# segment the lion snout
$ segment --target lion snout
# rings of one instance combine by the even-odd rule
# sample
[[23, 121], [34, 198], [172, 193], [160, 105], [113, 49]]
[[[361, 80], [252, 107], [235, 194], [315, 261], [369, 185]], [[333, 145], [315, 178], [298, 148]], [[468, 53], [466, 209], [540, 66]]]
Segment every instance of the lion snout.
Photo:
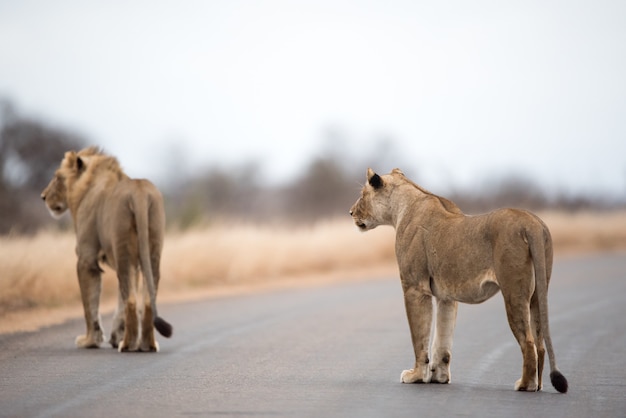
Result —
[[367, 229], [367, 225], [359, 218], [355, 214], [353, 209], [350, 209], [349, 213], [351, 217], [352, 217], [355, 224], [359, 229], [363, 230]]
[[368, 229], [366, 222], [359, 218], [353, 216], [353, 220], [355, 225], [362, 231], [364, 231]]

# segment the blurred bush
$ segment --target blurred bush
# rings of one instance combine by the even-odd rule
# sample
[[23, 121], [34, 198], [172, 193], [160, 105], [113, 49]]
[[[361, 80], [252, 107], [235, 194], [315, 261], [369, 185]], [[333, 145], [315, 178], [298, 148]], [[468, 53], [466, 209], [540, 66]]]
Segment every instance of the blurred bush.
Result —
[[52, 177], [66, 150], [83, 148], [85, 140], [75, 133], [50, 126], [44, 122], [20, 115], [13, 104], [7, 100], [0, 100], [0, 234], [15, 233], [32, 233], [48, 222], [50, 218], [40, 199], [40, 194]]
[[[323, 136], [321, 150], [291, 179], [281, 184], [270, 183], [264, 178], [262, 167], [257, 161], [225, 166], [216, 165], [204, 171], [180, 178], [162, 188], [165, 196], [168, 226], [184, 230], [195, 226], [226, 221], [291, 224], [312, 223], [320, 219], [340, 216], [348, 219], [348, 210], [359, 195], [367, 167], [372, 167], [384, 174], [395, 167], [401, 167], [410, 178], [421, 184], [419, 174], [411, 171], [412, 164], [405, 163], [405, 157], [388, 136], [371, 142], [372, 148], [347, 149], [344, 133], [336, 129], [330, 129]], [[44, 226], [60, 225], [51, 220], [40, 199], [40, 193], [51, 178], [66, 150], [83, 148], [88, 142], [80, 135], [19, 114], [12, 103], [0, 99], [0, 233], [32, 233]], [[602, 210], [625, 207], [626, 201], [617, 199], [600, 199], [595, 196], [574, 195], [562, 193], [549, 193], [536, 183], [521, 175], [510, 175], [494, 181], [480, 183], [474, 188], [441, 193], [455, 202], [467, 213], [481, 213], [500, 207], [518, 207], [533, 210], [555, 209], [571, 211], [586, 209]], [[429, 190], [429, 184], [422, 185]]]

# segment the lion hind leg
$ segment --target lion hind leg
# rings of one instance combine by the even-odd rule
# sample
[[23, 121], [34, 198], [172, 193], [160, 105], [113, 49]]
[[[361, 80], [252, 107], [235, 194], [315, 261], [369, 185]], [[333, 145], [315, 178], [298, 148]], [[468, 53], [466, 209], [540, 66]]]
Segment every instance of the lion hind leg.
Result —
[[118, 276], [121, 298], [121, 303], [124, 307], [124, 332], [122, 341], [118, 347], [118, 352], [137, 351], [138, 347], [139, 322], [137, 308], [137, 283], [138, 277], [136, 269], [130, 268], [127, 266], [118, 266]]
[[539, 389], [537, 369], [538, 363], [538, 354], [533, 333], [530, 322], [530, 303], [525, 300], [514, 300], [514, 298], [508, 298], [503, 294], [508, 302], [506, 305], [507, 317], [511, 330], [519, 344], [522, 352], [523, 361], [522, 370], [522, 376], [515, 384], [515, 390], [520, 391], [529, 391], [533, 392]]
[[137, 344], [139, 323], [138, 318], [135, 299], [131, 296], [126, 303], [125, 310], [125, 324], [124, 337], [118, 347], [119, 352], [137, 351]]
[[[534, 392], [540, 390], [536, 371], [537, 353], [536, 348], [533, 342], [528, 342], [522, 350], [524, 361], [522, 373], [522, 377], [516, 381], [514, 388], [518, 391], [523, 391]], [[534, 370], [534, 376], [533, 373], [533, 368]]]
[[139, 351], [148, 352], [159, 352], [159, 347], [158, 343], [155, 338], [154, 332], [153, 319], [153, 314], [152, 309], [149, 303], [145, 303], [144, 308], [143, 316], [141, 326], [141, 340], [139, 348]]
[[541, 324], [539, 308], [537, 297], [537, 293], [535, 292], [531, 301], [530, 310], [531, 308], [531, 322], [532, 328], [537, 350], [537, 373], [538, 381], [537, 390], [542, 390], [542, 376], [544, 367], [545, 351], [543, 331], [541, 327]]

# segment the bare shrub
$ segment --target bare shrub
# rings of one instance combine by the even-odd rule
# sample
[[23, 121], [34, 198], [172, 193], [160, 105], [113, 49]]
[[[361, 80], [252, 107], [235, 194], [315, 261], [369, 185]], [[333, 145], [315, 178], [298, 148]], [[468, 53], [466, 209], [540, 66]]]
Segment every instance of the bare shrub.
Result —
[[72, 149], [80, 149], [85, 143], [84, 139], [74, 133], [53, 127], [34, 119], [19, 115], [11, 103], [5, 100], [0, 103], [1, 110], [0, 129], [0, 234], [11, 233], [33, 233], [42, 226], [51, 223], [46, 210], [39, 202], [39, 195], [50, 179], [66, 151]]

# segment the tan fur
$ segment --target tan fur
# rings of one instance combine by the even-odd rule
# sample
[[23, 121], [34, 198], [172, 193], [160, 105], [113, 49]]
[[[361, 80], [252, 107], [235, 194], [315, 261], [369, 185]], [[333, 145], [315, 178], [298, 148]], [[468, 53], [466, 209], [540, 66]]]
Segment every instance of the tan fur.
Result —
[[[109, 342], [120, 351], [158, 351], [158, 345], [154, 337], [153, 323], [158, 327], [164, 323], [156, 314], [156, 292], [160, 275], [159, 270], [165, 223], [164, 205], [161, 194], [151, 182], [141, 179], [131, 179], [123, 172], [115, 158], [104, 154], [96, 146], [77, 152], [71, 151], [66, 153], [54, 177], [41, 195], [53, 217], [60, 217], [68, 208], [71, 212], [77, 237], [76, 252], [78, 257], [77, 270], [87, 330], [85, 335], [77, 337], [76, 346], [88, 348], [98, 347], [103, 341], [103, 330], [99, 313], [99, 303], [101, 288], [101, 271], [99, 262], [105, 262], [117, 271], [120, 289], [118, 305]], [[143, 319], [138, 311], [138, 291], [139, 269], [144, 277], [143, 296]], [[165, 323], [169, 330], [161, 333], [169, 337], [172, 327]]]
[[[557, 369], [548, 326], [547, 289], [551, 273], [553, 257], [551, 236], [547, 227], [538, 217], [527, 211], [512, 209], [502, 209], [478, 216], [465, 216], [453, 202], [424, 190], [406, 178], [400, 170], [394, 169], [389, 175], [379, 176], [368, 168], [367, 177], [368, 181], [350, 212], [356, 225], [364, 231], [383, 225], [392, 225], [396, 231], [396, 252], [415, 357], [414, 367], [402, 372], [401, 379], [403, 383], [426, 382], [449, 383], [452, 343], [458, 302], [482, 303], [500, 290], [503, 295], [510, 327], [521, 348], [523, 358], [522, 377], [515, 383], [515, 390], [536, 391], [541, 389], [545, 344], [549, 354], [552, 384], [561, 392], [567, 391], [567, 380]], [[429, 355], [430, 332], [433, 314], [433, 297], [437, 306], [434, 337]]]

